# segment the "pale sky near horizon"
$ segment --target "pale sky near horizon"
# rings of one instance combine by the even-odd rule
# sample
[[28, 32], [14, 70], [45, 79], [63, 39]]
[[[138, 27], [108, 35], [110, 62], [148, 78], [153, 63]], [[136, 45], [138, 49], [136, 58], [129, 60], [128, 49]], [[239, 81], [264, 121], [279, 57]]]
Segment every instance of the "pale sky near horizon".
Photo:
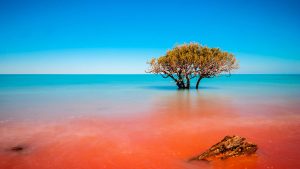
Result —
[[249, 2], [233, 0], [225, 1], [217, 0], [211, 1], [181, 0], [123, 1], [119, 0], [105, 1], [77, 0], [69, 1], [47, 0], [43, 1], [27, 0], [0, 1], [0, 73], [4, 74], [17, 73], [86, 73], [90, 74], [97, 73], [103, 73], [107, 74], [114, 73], [120, 74], [125, 73], [144, 73], [147, 68], [146, 61], [154, 57], [160, 56], [177, 44], [194, 41], [212, 47], [217, 47], [235, 54], [240, 63], [240, 69], [235, 73], [300, 73], [300, 9], [300, 2], [293, 0], [256, 0]]

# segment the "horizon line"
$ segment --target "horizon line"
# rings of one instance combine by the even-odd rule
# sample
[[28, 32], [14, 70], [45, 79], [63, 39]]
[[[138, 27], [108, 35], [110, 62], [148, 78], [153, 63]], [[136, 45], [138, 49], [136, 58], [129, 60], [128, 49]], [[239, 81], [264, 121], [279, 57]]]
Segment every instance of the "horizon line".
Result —
[[[141, 73], [0, 73], [0, 75], [159, 75], [159, 74]], [[230, 75], [300, 75], [300, 73], [233, 73]], [[227, 74], [219, 74], [222, 75], [229, 75]]]

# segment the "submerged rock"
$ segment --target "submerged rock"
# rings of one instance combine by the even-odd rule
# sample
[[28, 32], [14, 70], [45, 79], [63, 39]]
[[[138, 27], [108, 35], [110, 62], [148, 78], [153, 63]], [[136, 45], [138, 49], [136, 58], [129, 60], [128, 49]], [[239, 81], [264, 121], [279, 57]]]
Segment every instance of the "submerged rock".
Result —
[[15, 152], [20, 152], [22, 151], [27, 147], [23, 145], [18, 145], [13, 147], [12, 147], [8, 150]]
[[225, 159], [233, 157], [252, 154], [256, 152], [258, 148], [257, 145], [246, 141], [246, 138], [245, 138], [238, 136], [225, 136], [223, 140], [222, 140], [218, 143], [214, 145], [206, 151], [201, 154], [198, 156], [191, 159], [192, 160], [200, 160], [211, 161], [217, 159]]

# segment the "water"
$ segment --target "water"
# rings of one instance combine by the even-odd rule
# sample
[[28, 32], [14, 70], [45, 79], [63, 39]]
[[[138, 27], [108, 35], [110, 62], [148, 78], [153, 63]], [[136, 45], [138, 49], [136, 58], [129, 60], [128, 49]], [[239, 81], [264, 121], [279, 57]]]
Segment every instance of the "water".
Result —
[[[137, 114], [144, 113], [154, 106], [157, 99], [162, 97], [176, 95], [179, 93], [186, 93], [186, 91], [178, 91], [174, 83], [169, 79], [163, 79], [159, 76], [147, 75], [0, 75], [0, 119], [5, 120], [43, 118], [61, 118], [62, 115], [69, 117], [87, 115], [87, 116], [94, 115], [98, 116], [107, 115]], [[270, 97], [272, 101], [295, 100], [300, 96], [300, 75], [233, 75], [230, 77], [222, 77], [210, 79], [204, 79], [201, 83], [200, 91], [192, 90], [188, 92], [193, 97], [216, 97], [229, 98], [234, 101], [241, 101], [245, 98], [247, 103], [257, 100], [263, 102], [267, 102]]]
[[[300, 75], [233, 75], [229, 77], [224, 76], [210, 79], [202, 79], [200, 90], [178, 90], [171, 79], [164, 79], [159, 76], [151, 75], [0, 75], [0, 168], [123, 168], [161, 168], [165, 169], [190, 168], [299, 168], [300, 164], [297, 158], [300, 154], [294, 147], [299, 147], [300, 139]], [[256, 155], [250, 157], [210, 163], [196, 162], [188, 163], [187, 159], [200, 153], [227, 135], [241, 135], [258, 144], [259, 149]], [[10, 152], [9, 148], [20, 144], [26, 148], [20, 152]]]

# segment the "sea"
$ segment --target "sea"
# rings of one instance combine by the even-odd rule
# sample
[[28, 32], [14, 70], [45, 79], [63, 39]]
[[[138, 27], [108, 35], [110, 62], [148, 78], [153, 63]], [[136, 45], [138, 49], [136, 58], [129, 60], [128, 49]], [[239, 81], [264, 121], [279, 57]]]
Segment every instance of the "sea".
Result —
[[[4, 74], [0, 76], [0, 168], [7, 169], [79, 168], [136, 169], [161, 169], [232, 168], [300, 168], [299, 156], [300, 140], [300, 75], [280, 74], [241, 74], [223, 75], [213, 78], [208, 78], [201, 81], [199, 90], [195, 89], [196, 79], [192, 79], [191, 90], [179, 90], [172, 79], [163, 78], [159, 75], [140, 74]], [[259, 149], [254, 155], [210, 162], [196, 161], [189, 162], [189, 159], [198, 155], [227, 135], [239, 135], [258, 145]], [[13, 147], [22, 147], [16, 151]]]

